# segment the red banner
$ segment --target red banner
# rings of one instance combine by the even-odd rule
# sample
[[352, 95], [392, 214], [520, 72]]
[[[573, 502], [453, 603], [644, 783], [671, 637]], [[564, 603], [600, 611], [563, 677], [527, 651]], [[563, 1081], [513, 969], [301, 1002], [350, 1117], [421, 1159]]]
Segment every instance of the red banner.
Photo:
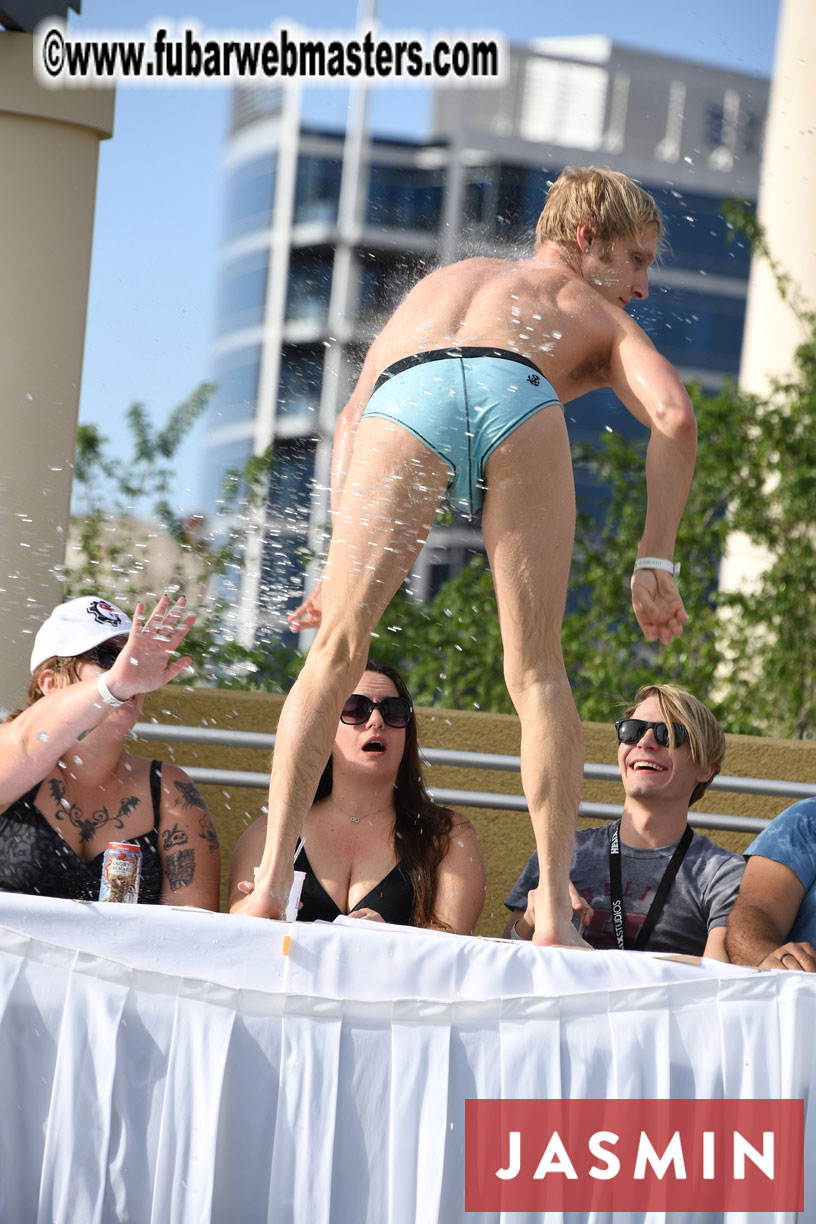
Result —
[[803, 1211], [804, 1108], [802, 1100], [505, 1100], [467, 1100], [466, 1105], [466, 1211], [698, 1211]]

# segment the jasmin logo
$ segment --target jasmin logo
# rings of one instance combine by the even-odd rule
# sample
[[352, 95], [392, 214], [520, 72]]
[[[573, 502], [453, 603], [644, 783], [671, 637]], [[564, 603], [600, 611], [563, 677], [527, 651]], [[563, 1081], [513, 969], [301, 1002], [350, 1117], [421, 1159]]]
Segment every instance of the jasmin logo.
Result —
[[804, 1106], [801, 1100], [485, 1100], [466, 1101], [466, 1211], [687, 1211], [803, 1211]]

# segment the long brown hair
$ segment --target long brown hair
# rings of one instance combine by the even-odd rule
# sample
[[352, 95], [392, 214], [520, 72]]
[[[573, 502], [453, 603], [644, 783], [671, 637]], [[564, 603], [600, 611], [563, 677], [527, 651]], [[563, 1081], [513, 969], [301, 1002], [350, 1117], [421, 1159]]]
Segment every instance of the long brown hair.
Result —
[[[404, 749], [394, 788], [394, 804], [396, 812], [394, 831], [394, 847], [396, 856], [411, 880], [415, 898], [410, 924], [423, 927], [434, 926], [449, 929], [436, 915], [433, 906], [437, 872], [449, 849], [450, 832], [453, 826], [453, 812], [434, 803], [427, 791], [422, 776], [415, 716], [413, 713], [406, 728]], [[393, 667], [368, 659], [364, 671], [383, 675], [392, 681], [399, 695], [413, 704], [410, 693], [401, 676]], [[332, 791], [332, 762], [330, 757], [318, 784], [315, 801], [325, 798]]]

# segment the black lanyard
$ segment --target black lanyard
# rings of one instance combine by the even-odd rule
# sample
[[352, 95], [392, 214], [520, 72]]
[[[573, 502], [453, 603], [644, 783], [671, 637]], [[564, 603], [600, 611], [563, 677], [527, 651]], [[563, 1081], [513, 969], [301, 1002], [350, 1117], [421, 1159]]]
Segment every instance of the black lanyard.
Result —
[[[645, 949], [664, 907], [670, 890], [693, 837], [693, 829], [688, 825], [664, 872], [644, 921], [637, 934], [634, 945], [635, 950]], [[611, 907], [613, 927], [618, 948], [625, 951], [626, 945], [624, 929], [624, 910], [623, 905], [620, 836], [620, 819], [613, 828], [610, 839], [609, 860]]]

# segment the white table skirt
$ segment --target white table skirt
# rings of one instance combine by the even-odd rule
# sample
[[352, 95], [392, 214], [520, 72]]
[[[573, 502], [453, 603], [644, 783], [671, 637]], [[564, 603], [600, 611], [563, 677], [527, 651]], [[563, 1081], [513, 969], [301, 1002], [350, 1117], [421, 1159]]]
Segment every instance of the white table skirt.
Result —
[[[698, 966], [637, 953], [583, 953], [347, 921], [334, 924], [282, 924], [166, 908], [93, 905], [0, 894], [0, 1220], [5, 1224], [236, 1224], [457, 1224], [561, 1220], [561, 1215], [464, 1213], [464, 1102], [472, 1097], [677, 1098], [804, 1097], [806, 1152], [816, 1153], [816, 1107], [809, 1109], [810, 1089], [816, 1085], [816, 977], [793, 973], [758, 973], [708, 961]], [[816, 1221], [816, 1173], [806, 1166], [804, 1221]], [[572, 1214], [569, 1221], [607, 1221], [612, 1216]], [[797, 1217], [751, 1214], [750, 1224]], [[743, 1220], [733, 1213], [706, 1219]]]

